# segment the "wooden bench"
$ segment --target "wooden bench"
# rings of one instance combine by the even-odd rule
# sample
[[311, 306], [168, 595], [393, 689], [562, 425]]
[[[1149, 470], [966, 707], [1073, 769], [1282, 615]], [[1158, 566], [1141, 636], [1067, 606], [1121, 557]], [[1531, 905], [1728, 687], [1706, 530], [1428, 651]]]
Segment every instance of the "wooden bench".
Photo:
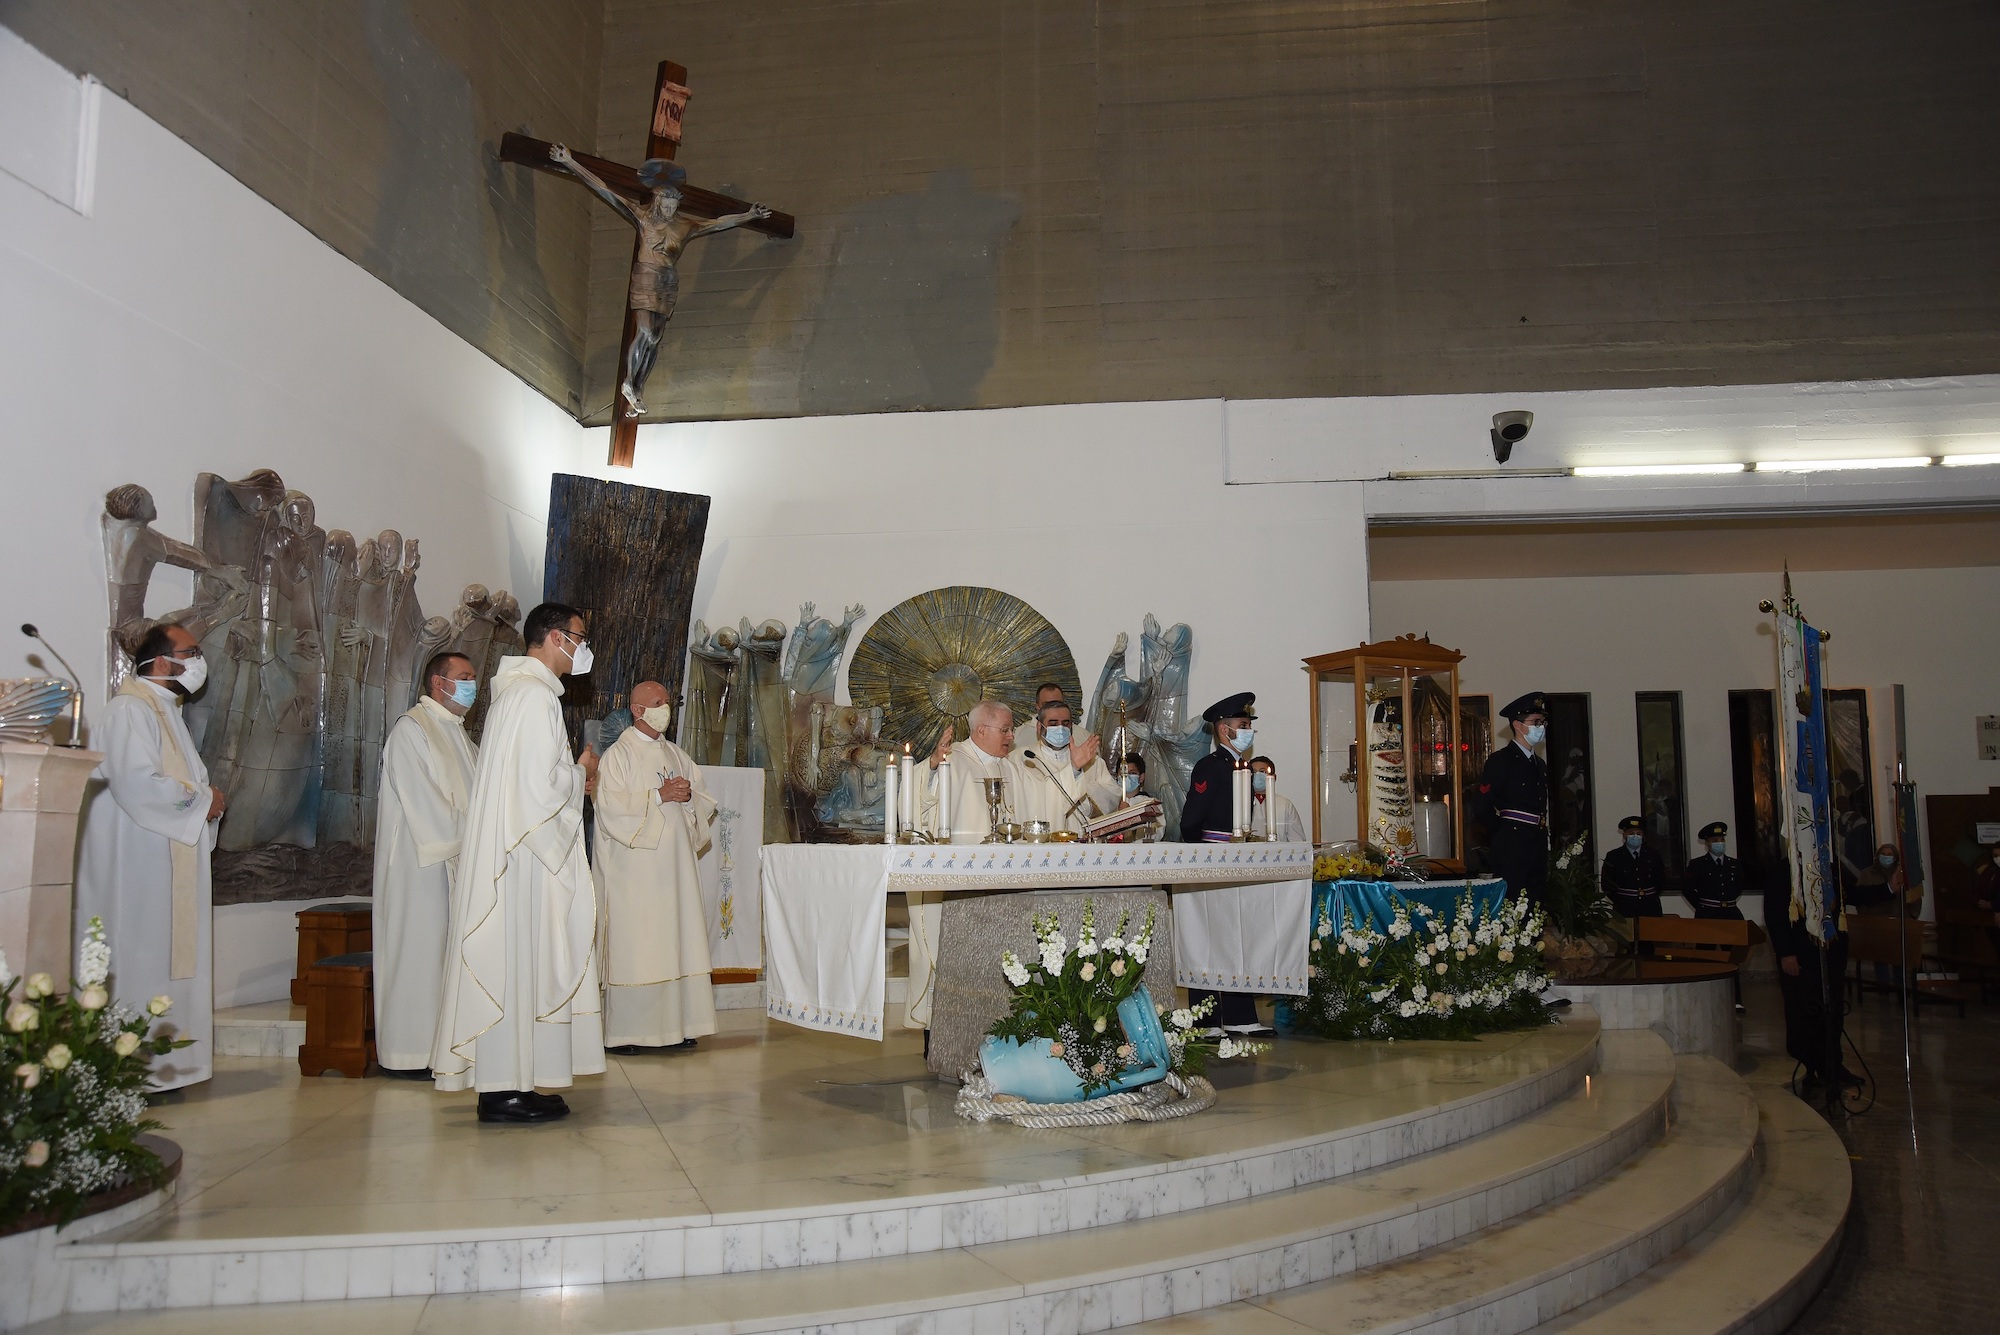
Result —
[[1753, 946], [1768, 939], [1758, 924], [1740, 919], [1700, 919], [1672, 916], [1648, 917], [1631, 918], [1632, 938], [1637, 950], [1654, 958], [1707, 961], [1741, 966]]
[[1901, 995], [1901, 984], [1892, 977], [1886, 982], [1871, 976], [1875, 965], [1902, 969], [1913, 985], [1909, 994], [1913, 1008], [1919, 1015], [1925, 1003], [1954, 1006], [1963, 1019], [1968, 992], [1977, 1000], [1978, 992], [1974, 985], [1950, 980], [1919, 978], [1925, 958], [1936, 958], [1925, 946], [1923, 922], [1905, 919], [1901, 925], [1895, 917], [1857, 914], [1847, 918], [1848, 960], [1854, 968], [1848, 980], [1859, 1003], [1866, 990]]
[[332, 1072], [358, 1079], [377, 1066], [372, 995], [372, 950], [321, 959], [309, 967], [306, 978], [306, 1034], [298, 1055], [300, 1071], [307, 1076], [320, 1076]]
[[319, 960], [372, 949], [372, 903], [368, 901], [342, 901], [319, 904], [297, 911], [297, 949], [295, 975], [291, 983], [291, 999], [294, 1005], [307, 1005], [307, 971]]

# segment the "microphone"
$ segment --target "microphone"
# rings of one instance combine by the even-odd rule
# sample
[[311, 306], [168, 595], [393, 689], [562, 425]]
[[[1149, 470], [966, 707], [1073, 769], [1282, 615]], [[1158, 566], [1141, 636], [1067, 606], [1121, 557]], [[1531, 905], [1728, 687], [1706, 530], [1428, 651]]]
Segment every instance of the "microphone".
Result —
[[[1024, 749], [1022, 753], [1024, 760], [1037, 766], [1057, 787], [1064, 796], [1068, 796], [1067, 787], [1036, 755], [1032, 750]], [[1063, 815], [1063, 819], [1074, 813], [1088, 795], [1087, 791], [1070, 802]], [[1087, 821], [1082, 837], [1083, 842], [1091, 842]]]
[[42, 637], [37, 627], [32, 623], [22, 623], [21, 632], [40, 643], [62, 666], [70, 675], [70, 683], [73, 689], [71, 704], [71, 735], [65, 746], [80, 749], [83, 745], [83, 690], [78, 676], [75, 671], [52, 645]]

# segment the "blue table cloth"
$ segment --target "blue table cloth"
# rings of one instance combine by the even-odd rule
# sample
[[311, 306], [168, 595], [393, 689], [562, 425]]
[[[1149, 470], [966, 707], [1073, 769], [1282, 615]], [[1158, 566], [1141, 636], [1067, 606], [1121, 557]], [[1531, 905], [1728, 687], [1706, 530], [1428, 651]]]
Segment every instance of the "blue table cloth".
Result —
[[1469, 894], [1475, 911], [1490, 912], [1497, 908], [1506, 891], [1505, 880], [1495, 877], [1467, 881], [1417, 882], [1366, 881], [1355, 879], [1313, 882], [1312, 928], [1316, 931], [1323, 912], [1329, 912], [1336, 933], [1346, 927], [1350, 913], [1355, 927], [1367, 926], [1384, 932], [1402, 904], [1424, 904], [1449, 922], [1455, 918], [1459, 901]]

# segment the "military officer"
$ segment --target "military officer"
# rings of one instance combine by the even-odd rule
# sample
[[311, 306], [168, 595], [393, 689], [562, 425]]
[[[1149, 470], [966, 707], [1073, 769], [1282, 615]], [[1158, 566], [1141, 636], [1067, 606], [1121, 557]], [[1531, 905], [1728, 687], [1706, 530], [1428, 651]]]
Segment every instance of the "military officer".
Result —
[[1607, 853], [1602, 863], [1600, 883], [1615, 909], [1624, 917], [1663, 916], [1660, 891], [1664, 881], [1664, 864], [1658, 853], [1644, 844], [1642, 818], [1636, 815], [1621, 819], [1618, 827], [1623, 835], [1623, 844]]
[[1687, 863], [1683, 893], [1693, 907], [1697, 918], [1741, 920], [1744, 916], [1736, 904], [1741, 891], [1740, 863], [1727, 855], [1727, 824], [1718, 820], [1703, 827], [1698, 836], [1705, 846], [1702, 854]]
[[[1217, 739], [1215, 750], [1194, 764], [1182, 810], [1180, 832], [1183, 842], [1227, 841], [1232, 834], [1234, 770], [1248, 761], [1254, 744], [1255, 693], [1241, 692], [1217, 702], [1202, 713]], [[1190, 1005], [1196, 1005], [1205, 997], [1216, 998], [1208, 1026], [1217, 1031], [1260, 1032], [1266, 1029], [1258, 1017], [1252, 993], [1189, 989]]]
[[1546, 740], [1547, 703], [1542, 692], [1530, 692], [1507, 704], [1500, 713], [1510, 721], [1511, 741], [1491, 754], [1481, 775], [1475, 813], [1488, 830], [1493, 871], [1505, 880], [1509, 893], [1524, 892], [1536, 909], [1542, 905], [1547, 873], [1549, 785], [1547, 763], [1535, 750]]

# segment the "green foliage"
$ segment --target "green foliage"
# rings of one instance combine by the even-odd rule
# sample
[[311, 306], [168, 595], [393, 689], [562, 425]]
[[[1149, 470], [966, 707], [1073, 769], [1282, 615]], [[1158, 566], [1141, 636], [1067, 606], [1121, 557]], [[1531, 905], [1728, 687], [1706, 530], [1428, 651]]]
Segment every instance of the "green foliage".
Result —
[[104, 987], [110, 964], [100, 919], [92, 918], [69, 995], [55, 996], [53, 980], [45, 973], [11, 980], [0, 956], [0, 1134], [0, 1229], [33, 1214], [50, 1214], [62, 1223], [74, 1218], [92, 1196], [130, 1181], [152, 1186], [164, 1179], [164, 1165], [138, 1138], [161, 1125], [147, 1116], [145, 1092], [150, 1059], [191, 1043], [147, 1033], [171, 1003], [156, 997], [143, 1014], [111, 1001]]
[[1586, 837], [1581, 835], [1563, 850], [1551, 850], [1544, 905], [1548, 924], [1564, 937], [1581, 938], [1608, 929], [1614, 916], [1614, 908], [1602, 889], [1596, 871], [1583, 856]]
[[1311, 939], [1308, 994], [1303, 1005], [1292, 1007], [1292, 1027], [1300, 1032], [1336, 1039], [1468, 1039], [1483, 1033], [1543, 1025], [1550, 1021], [1539, 997], [1550, 981], [1540, 953], [1541, 917], [1529, 909], [1525, 896], [1507, 899], [1491, 912], [1475, 912], [1469, 893], [1461, 898], [1450, 920], [1422, 904], [1404, 905], [1384, 932], [1354, 921], [1350, 913], [1337, 930], [1324, 907]]

